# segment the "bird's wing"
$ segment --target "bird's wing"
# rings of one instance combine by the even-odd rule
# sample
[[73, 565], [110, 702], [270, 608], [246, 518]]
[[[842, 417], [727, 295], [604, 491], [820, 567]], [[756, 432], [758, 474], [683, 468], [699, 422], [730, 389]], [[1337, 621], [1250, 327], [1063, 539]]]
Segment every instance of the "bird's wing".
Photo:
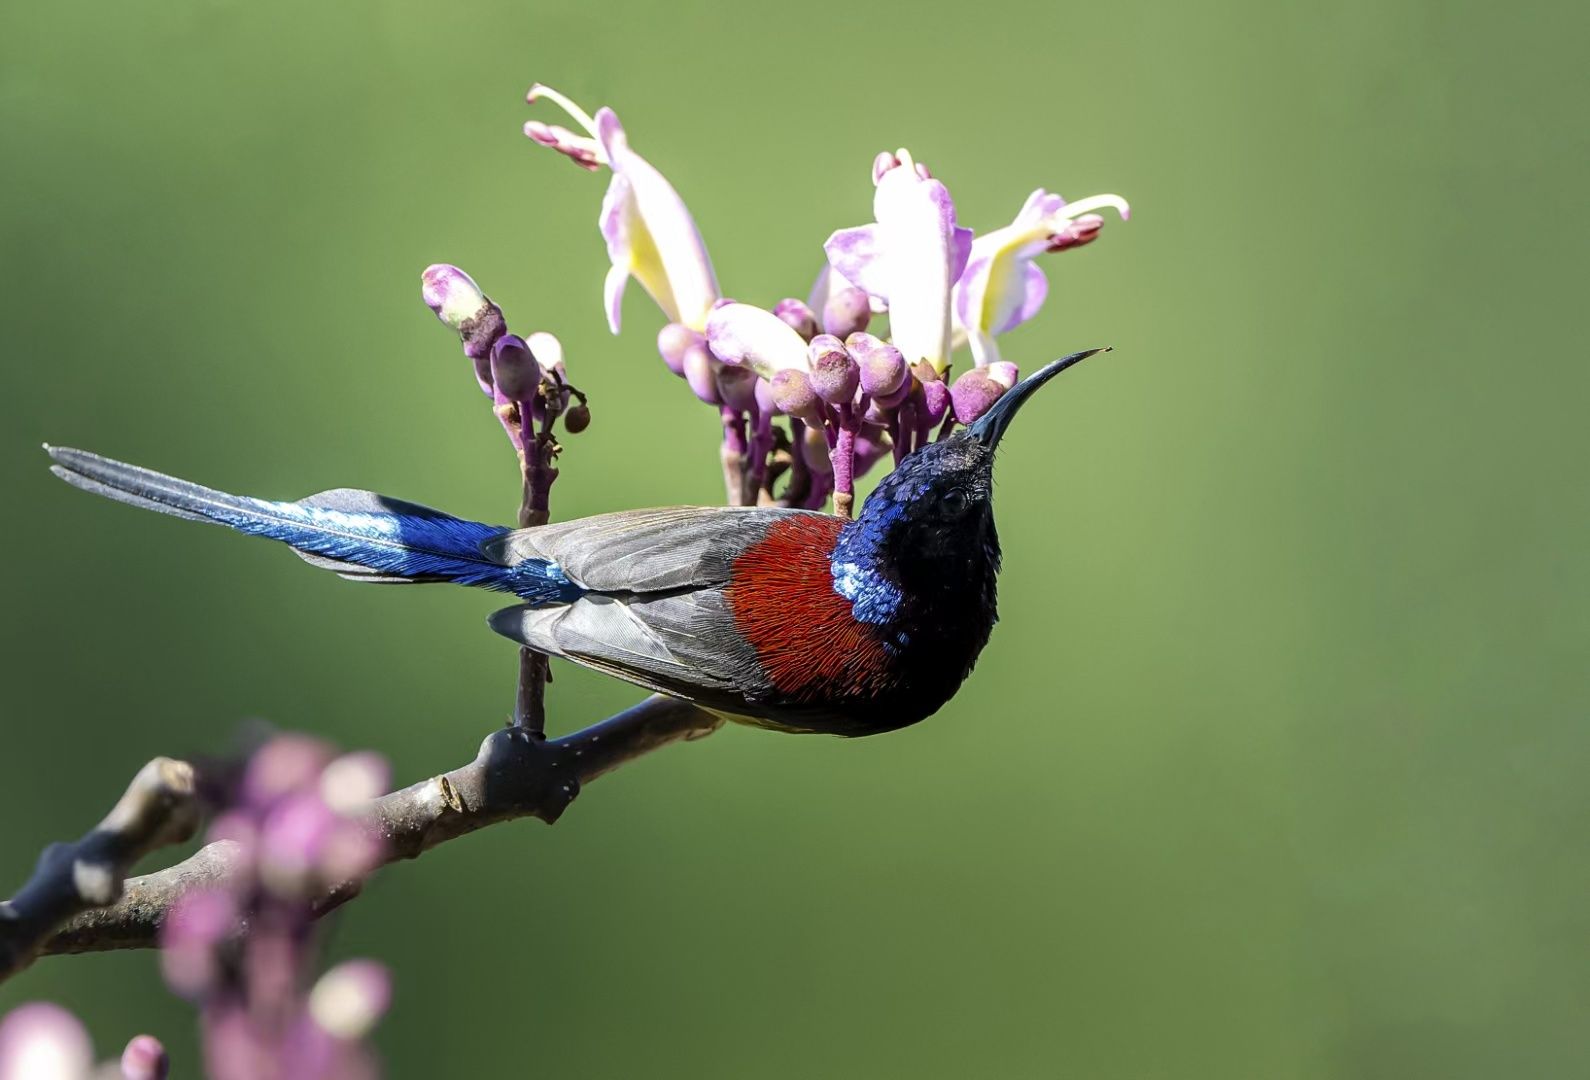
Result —
[[681, 507], [613, 514], [520, 531], [487, 543], [486, 552], [510, 563], [527, 558], [554, 560], [568, 577], [592, 592], [566, 605], [513, 607], [498, 612], [489, 620], [494, 630], [538, 651], [565, 658], [643, 686], [729, 712], [759, 717], [773, 689], [754, 648], [737, 628], [725, 594], [738, 556], [762, 541], [774, 524], [794, 516], [814, 518], [837, 533], [842, 521], [829, 515], [790, 510]]
[[627, 598], [592, 593], [567, 605], [540, 609], [529, 605], [500, 610], [489, 619], [492, 629], [535, 650], [562, 657], [655, 690], [715, 704], [765, 690], [760, 667], [744, 642], [736, 637], [720, 591], [713, 589]]
[[685, 506], [611, 513], [511, 532], [487, 541], [481, 548], [486, 556], [510, 566], [531, 558], [555, 562], [570, 580], [590, 591], [619, 594], [644, 594], [719, 585], [728, 582], [734, 557], [761, 539], [774, 522], [796, 516], [829, 519], [829, 515], [779, 508], [689, 507]]

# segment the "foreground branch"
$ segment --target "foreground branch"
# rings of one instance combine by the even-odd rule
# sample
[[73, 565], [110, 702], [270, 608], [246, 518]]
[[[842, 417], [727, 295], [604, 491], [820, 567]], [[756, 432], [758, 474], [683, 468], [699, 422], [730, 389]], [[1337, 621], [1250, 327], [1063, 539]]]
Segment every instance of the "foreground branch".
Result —
[[[628, 710], [566, 737], [544, 741], [517, 727], [500, 728], [486, 738], [473, 762], [374, 800], [364, 815], [385, 842], [382, 864], [416, 857], [436, 845], [496, 823], [530, 816], [553, 823], [586, 784], [632, 760], [677, 741], [698, 738], [715, 731], [722, 720], [684, 701], [655, 695]], [[155, 947], [164, 918], [179, 896], [195, 887], [220, 886], [238, 866], [242, 855], [234, 842], [217, 840], [177, 865], [126, 881], [116, 900], [96, 909], [70, 908], [44, 927], [42, 946], [13, 968], [0, 967], [0, 979], [38, 955]], [[358, 893], [357, 883], [347, 883], [321, 898], [320, 910], [330, 910]]]
[[32, 876], [12, 900], [0, 902], [0, 981], [29, 964], [56, 928], [81, 912], [108, 908], [125, 899], [123, 883], [129, 868], [150, 851], [190, 838], [202, 815], [192, 766], [167, 758], [154, 758], [139, 771], [120, 800], [100, 824], [76, 842], [52, 844], [43, 851]]

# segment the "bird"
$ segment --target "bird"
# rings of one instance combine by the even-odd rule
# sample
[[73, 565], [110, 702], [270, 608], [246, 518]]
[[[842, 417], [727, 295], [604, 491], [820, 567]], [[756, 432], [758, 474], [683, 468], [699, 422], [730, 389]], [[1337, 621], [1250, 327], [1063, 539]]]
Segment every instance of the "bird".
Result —
[[285, 543], [307, 562], [356, 581], [376, 583], [449, 582], [513, 595], [521, 602], [491, 615], [489, 627], [515, 642], [752, 725], [790, 732], [864, 736], [908, 727], [937, 712], [961, 688], [996, 622], [996, 580], [1002, 558], [991, 507], [995, 449], [1022, 405], [1050, 379], [1101, 349], [1063, 356], [1012, 386], [975, 422], [912, 452], [878, 483], [854, 519], [803, 509], [681, 506], [613, 512], [519, 530], [476, 522], [364, 490], [333, 489], [290, 503], [232, 495], [77, 449], [45, 445], [55, 474], [77, 488], [124, 503]]

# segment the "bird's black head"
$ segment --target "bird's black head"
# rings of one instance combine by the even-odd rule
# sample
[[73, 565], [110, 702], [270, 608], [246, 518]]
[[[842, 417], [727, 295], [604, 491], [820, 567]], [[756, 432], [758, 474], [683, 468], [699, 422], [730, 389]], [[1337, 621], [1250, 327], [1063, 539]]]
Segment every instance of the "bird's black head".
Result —
[[873, 492], [849, 530], [859, 534], [853, 542], [887, 559], [891, 571], [906, 595], [930, 595], [976, 583], [986, 569], [989, 579], [998, 566], [999, 550], [992, 514], [992, 473], [995, 449], [1016, 414], [1033, 393], [1060, 372], [1102, 349], [1068, 355], [1037, 371], [1004, 394], [981, 419], [948, 438], [928, 445], [907, 457]]

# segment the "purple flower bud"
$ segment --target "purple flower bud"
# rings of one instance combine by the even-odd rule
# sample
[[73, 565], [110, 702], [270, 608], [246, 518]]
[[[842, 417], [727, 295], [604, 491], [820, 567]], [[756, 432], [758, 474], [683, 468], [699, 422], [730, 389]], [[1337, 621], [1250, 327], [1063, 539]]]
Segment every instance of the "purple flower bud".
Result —
[[236, 927], [238, 914], [236, 901], [230, 893], [217, 889], [194, 889], [183, 894], [176, 901], [161, 928], [161, 968], [167, 983], [175, 993], [196, 998], [211, 988], [220, 973], [215, 948], [224, 939], [231, 935]]
[[862, 390], [884, 407], [892, 407], [910, 390], [909, 372], [903, 356], [897, 348], [869, 334], [858, 333], [849, 336], [844, 344], [859, 365], [859, 379]]
[[928, 424], [933, 425], [940, 423], [948, 412], [951, 404], [951, 388], [939, 379], [922, 381], [923, 397], [922, 415]]
[[854, 399], [859, 383], [860, 373], [858, 364], [837, 337], [825, 334], [813, 338], [809, 348], [809, 358], [812, 371], [811, 384], [817, 395], [830, 404], [850, 403]]
[[689, 346], [685, 351], [682, 364], [684, 378], [692, 391], [702, 401], [709, 404], [722, 404], [722, 398], [717, 388], [716, 369], [720, 366], [703, 342]]
[[344, 962], [328, 970], [315, 984], [310, 993], [308, 1005], [310, 1015], [320, 1028], [336, 1038], [352, 1041], [366, 1037], [391, 1004], [391, 978], [386, 966], [371, 960], [357, 959]]
[[870, 298], [864, 289], [853, 286], [837, 290], [830, 296], [824, 307], [822, 319], [824, 332], [845, 340], [852, 334], [867, 330], [871, 317]]
[[250, 810], [233, 809], [223, 812], [215, 818], [208, 831], [208, 842], [229, 841], [237, 845], [243, 861], [250, 862], [256, 857], [258, 842], [257, 814]]
[[535, 396], [541, 380], [540, 368], [535, 357], [523, 339], [513, 334], [505, 334], [494, 343], [491, 353], [491, 368], [493, 380], [498, 390], [505, 398], [518, 402], [528, 401]]
[[261, 830], [259, 872], [262, 883], [278, 896], [293, 897], [306, 893], [325, 844], [339, 820], [316, 792], [306, 792], [289, 797], [270, 811]]
[[717, 368], [715, 374], [719, 398], [727, 406], [741, 412], [750, 412], [756, 405], [756, 386], [758, 379], [757, 373], [749, 368], [725, 364], [720, 364]]
[[804, 301], [793, 298], [787, 298], [778, 302], [773, 309], [773, 314], [797, 332], [803, 340], [810, 342], [818, 333], [817, 317]]
[[337, 883], [361, 879], [380, 865], [383, 847], [380, 837], [357, 818], [343, 818], [334, 824], [317, 851], [314, 869], [324, 883]]
[[951, 388], [951, 393], [955, 418], [963, 425], [970, 425], [984, 415], [1003, 394], [1007, 388], [996, 381], [987, 368], [972, 368], [957, 378]]
[[684, 358], [686, 351], [691, 345], [704, 344], [703, 336], [682, 323], [669, 323], [659, 331], [657, 342], [658, 351], [668, 368], [676, 375], [684, 376]]
[[814, 391], [812, 381], [805, 373], [795, 369], [783, 369], [775, 373], [770, 385], [772, 403], [780, 412], [815, 423], [820, 423], [822, 416], [820, 399]]
[[170, 1058], [161, 1042], [152, 1035], [145, 1034], [134, 1037], [126, 1046], [120, 1060], [120, 1067], [124, 1080], [165, 1080], [169, 1072]]
[[457, 331], [462, 331], [464, 324], [481, 316], [490, 302], [470, 276], [459, 268], [446, 264], [428, 266], [422, 274], [422, 299], [444, 324]]
[[245, 801], [255, 809], [264, 809], [285, 795], [316, 785], [321, 772], [332, 756], [330, 747], [317, 739], [300, 735], [282, 735], [271, 740], [253, 754], [245, 772], [242, 788]]

